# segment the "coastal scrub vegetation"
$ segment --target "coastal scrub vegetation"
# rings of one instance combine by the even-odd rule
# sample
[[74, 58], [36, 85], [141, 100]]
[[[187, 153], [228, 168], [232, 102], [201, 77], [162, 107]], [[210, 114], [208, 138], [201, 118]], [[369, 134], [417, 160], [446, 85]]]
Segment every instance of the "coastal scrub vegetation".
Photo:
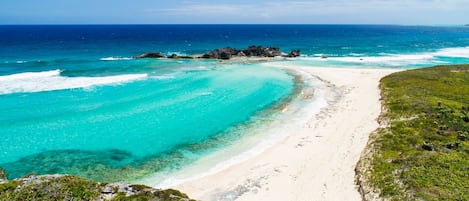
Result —
[[6, 172], [1, 168], [0, 169], [0, 179], [7, 179], [8, 176]]
[[[357, 166], [357, 176], [359, 184], [368, 186], [382, 198], [392, 200], [469, 200], [469, 65], [453, 65], [451, 66], [438, 66], [395, 73], [383, 78], [380, 85], [382, 95], [384, 110], [380, 118], [383, 127], [373, 133], [366, 152]], [[362, 193], [366, 193], [361, 186]]]
[[6, 180], [0, 181], [0, 201], [6, 201], [19, 200], [24, 201], [43, 200], [47, 201], [64, 200], [90, 200], [129, 201], [145, 201], [149, 200], [162, 201], [193, 201], [187, 195], [173, 189], [161, 190], [142, 185], [129, 185], [121, 183], [115, 183], [111, 184], [94, 182], [89, 180], [74, 176], [64, 175], [48, 175], [42, 176], [32, 175], [25, 177], [8, 181]]

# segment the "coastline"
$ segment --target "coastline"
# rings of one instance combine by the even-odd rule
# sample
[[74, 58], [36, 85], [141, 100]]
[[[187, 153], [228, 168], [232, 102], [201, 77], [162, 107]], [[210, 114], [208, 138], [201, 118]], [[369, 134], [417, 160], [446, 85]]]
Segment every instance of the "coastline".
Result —
[[[237, 140], [207, 154], [193, 163], [185, 166], [180, 169], [173, 169], [163, 170], [132, 182], [133, 183], [141, 183], [159, 188], [173, 188], [178, 185], [188, 181], [200, 178], [220, 172], [234, 165], [247, 160], [263, 152], [274, 145], [288, 137], [288, 130], [304, 125], [309, 121], [308, 114], [315, 114], [319, 113], [321, 109], [327, 105], [323, 90], [315, 87], [323, 85], [322, 81], [305, 72], [294, 69], [283, 69], [294, 78], [295, 85], [291, 95], [262, 111], [246, 123], [239, 125], [231, 130], [232, 134], [240, 136]], [[288, 125], [283, 123], [287, 121], [291, 122]]]
[[355, 176], [354, 167], [367, 143], [369, 134], [379, 126], [376, 120], [381, 110], [380, 98], [378, 86], [380, 79], [386, 75], [401, 70], [397, 69], [357, 69], [298, 67], [287, 63], [265, 63], [270, 66], [305, 72], [317, 77], [326, 84], [321, 87], [327, 101], [327, 106], [322, 108], [320, 113], [306, 115], [309, 120], [305, 123], [288, 128], [286, 137], [267, 148], [247, 159], [238, 161], [216, 171], [210, 172], [181, 182], [169, 187], [178, 189], [194, 198], [204, 200], [264, 200], [268, 199], [295, 200], [361, 200], [361, 196], [358, 191], [354, 181]]

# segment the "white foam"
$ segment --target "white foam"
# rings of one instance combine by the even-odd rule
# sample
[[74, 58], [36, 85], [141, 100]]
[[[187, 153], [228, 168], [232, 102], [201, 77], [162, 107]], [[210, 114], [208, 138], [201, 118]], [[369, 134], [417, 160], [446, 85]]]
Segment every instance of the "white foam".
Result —
[[361, 56], [364, 56], [364, 54], [358, 53], [351, 53], [348, 55], [357, 57]]
[[170, 51], [166, 53], [166, 55], [170, 55], [175, 54], [179, 56], [189, 56], [185, 53], [181, 52], [174, 52]]
[[106, 61], [110, 61], [125, 60], [131, 60], [134, 58], [124, 57], [104, 57], [106, 58], [102, 58], [99, 60]]
[[319, 54], [313, 54], [314, 57], [303, 57], [300, 59], [304, 60], [321, 61], [325, 62], [332, 61], [343, 62], [355, 64], [364, 64], [396, 66], [408, 65], [417, 64], [425, 64], [446, 63], [437, 57], [446, 57], [465, 58], [469, 58], [469, 47], [457, 47], [455, 48], [446, 48], [433, 52], [425, 52], [413, 54], [389, 54], [383, 53], [377, 56], [366, 56], [362, 54], [350, 53], [349, 56], [342, 56]]
[[184, 72], [191, 71], [205, 71], [210, 70], [207, 67], [203, 66], [197, 66], [195, 67], [185, 67], [179, 69], [182, 71], [186, 71]]
[[418, 62], [425, 61], [435, 58], [432, 55], [428, 54], [417, 54], [399, 55], [395, 55], [389, 54], [391, 55], [381, 56], [376, 56], [356, 57], [331, 57], [327, 59], [348, 62], [361, 62], [372, 63], [393, 62], [405, 61], [410, 62], [414, 61]]
[[150, 76], [148, 77], [152, 79], [163, 80], [173, 79], [176, 77], [173, 75], [161, 75], [157, 76]]
[[35, 72], [29, 72], [3, 76], [0, 76], [0, 94], [6, 94], [28, 92], [35, 92], [59, 90], [79, 88], [88, 88], [99, 85], [118, 84], [147, 78], [148, 74], [129, 74], [112, 76], [98, 77], [65, 77], [60, 75], [60, 70], [51, 70], [53, 71]]
[[[187, 181], [193, 180], [222, 171], [234, 165], [247, 160], [261, 153], [287, 137], [292, 128], [299, 128], [306, 125], [310, 116], [318, 113], [323, 107], [327, 106], [324, 91], [319, 88], [314, 88], [314, 95], [313, 99], [305, 100], [298, 98], [286, 106], [279, 116], [266, 123], [248, 129], [249, 135], [245, 133], [243, 138], [233, 144], [205, 156], [190, 165], [184, 167], [180, 170], [176, 171], [170, 170], [156, 173], [140, 180], [135, 182], [141, 183], [160, 188], [170, 188]], [[315, 87], [326, 84], [307, 73], [299, 71], [294, 71], [304, 78], [309, 87]], [[289, 124], [282, 124], [286, 121], [292, 122]], [[210, 93], [205, 94], [210, 96]]]
[[438, 51], [434, 53], [435, 56], [450, 57], [454, 57], [469, 58], [469, 47], [460, 47], [458, 48], [445, 48]]
[[[381, 56], [361, 56], [357, 55], [341, 57], [334, 57], [336, 56], [328, 57], [314, 57], [300, 58], [303, 60], [309, 60], [326, 62], [333, 61], [349, 63], [356, 64], [367, 64], [378, 65], [399, 66], [413, 64], [418, 64], [436, 62], [436, 58], [431, 54], [428, 53], [424, 54], [406, 54], [402, 55], [394, 54], [389, 54]], [[320, 55], [322, 54], [317, 54]]]
[[200, 96], [208, 96], [213, 95], [213, 92], [209, 91], [205, 91], [207, 92], [201, 92], [196, 95]]

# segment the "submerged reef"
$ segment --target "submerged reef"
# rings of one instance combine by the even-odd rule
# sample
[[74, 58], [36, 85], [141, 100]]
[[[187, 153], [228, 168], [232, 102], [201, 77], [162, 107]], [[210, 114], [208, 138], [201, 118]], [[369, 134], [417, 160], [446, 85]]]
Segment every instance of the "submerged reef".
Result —
[[278, 47], [267, 47], [251, 45], [245, 49], [239, 50], [234, 48], [228, 47], [220, 48], [209, 51], [198, 55], [184, 56], [173, 54], [166, 56], [160, 52], [149, 52], [133, 57], [138, 59], [143, 58], [165, 58], [176, 59], [180, 58], [187, 59], [218, 59], [227, 60], [232, 58], [255, 57], [277, 57], [281, 56], [282, 57], [296, 57], [300, 56], [300, 50], [293, 50], [287, 54], [283, 54]]
[[[133, 200], [153, 200], [176, 201], [193, 201], [187, 195], [176, 190], [172, 189], [161, 190], [142, 185], [131, 185], [123, 183], [103, 183], [95, 182], [78, 177], [66, 175], [45, 175], [43, 176], [31, 175], [9, 181], [0, 178], [0, 201], [13, 200], [93, 200], [97, 201], [104, 200], [116, 201]], [[6, 174], [5, 172], [0, 169], [0, 173]]]

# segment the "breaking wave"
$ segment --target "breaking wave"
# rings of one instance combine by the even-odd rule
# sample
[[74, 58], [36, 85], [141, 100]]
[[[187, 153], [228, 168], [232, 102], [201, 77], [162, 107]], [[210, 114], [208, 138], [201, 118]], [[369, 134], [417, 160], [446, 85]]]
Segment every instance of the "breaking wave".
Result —
[[50, 71], [21, 73], [3, 76], [0, 76], [0, 94], [22, 93], [48, 91], [81, 88], [87, 88], [100, 85], [118, 84], [147, 78], [148, 74], [128, 74], [111, 76], [97, 77], [66, 77], [60, 75], [61, 70], [52, 70]]

